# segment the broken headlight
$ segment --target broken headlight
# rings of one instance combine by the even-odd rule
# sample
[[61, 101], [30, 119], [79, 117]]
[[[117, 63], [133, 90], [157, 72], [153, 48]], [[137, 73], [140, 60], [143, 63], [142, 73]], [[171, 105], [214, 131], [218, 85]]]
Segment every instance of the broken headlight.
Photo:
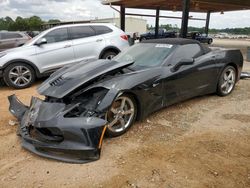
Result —
[[70, 111], [65, 114], [65, 117], [84, 117], [99, 116], [98, 112], [96, 110], [98, 106], [101, 102], [105, 95], [107, 94], [108, 90], [109, 89], [103, 88], [93, 88], [75, 97], [72, 103], [75, 103], [75, 105]]
[[34, 97], [32, 97], [30, 107], [27, 118], [28, 118], [27, 121], [29, 124], [33, 124], [31, 123], [35, 122], [36, 119], [38, 115], [40, 106], [42, 103], [43, 102], [39, 99]]

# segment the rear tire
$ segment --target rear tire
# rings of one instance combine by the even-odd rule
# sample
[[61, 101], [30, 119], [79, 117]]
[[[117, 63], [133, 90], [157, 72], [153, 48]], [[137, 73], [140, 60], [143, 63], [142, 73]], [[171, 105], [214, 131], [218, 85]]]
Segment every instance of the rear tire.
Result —
[[217, 88], [217, 94], [220, 96], [226, 96], [230, 94], [233, 90], [235, 86], [237, 77], [236, 69], [232, 66], [226, 66], [220, 76]]
[[30, 87], [34, 82], [35, 80], [35, 72], [33, 68], [31, 66], [24, 63], [14, 63], [5, 68], [4, 73], [4, 80], [7, 85], [16, 89], [22, 89]]
[[102, 59], [109, 59], [110, 60], [114, 58], [118, 53], [117, 53], [113, 51], [108, 51], [104, 52], [104, 53], [101, 58]]

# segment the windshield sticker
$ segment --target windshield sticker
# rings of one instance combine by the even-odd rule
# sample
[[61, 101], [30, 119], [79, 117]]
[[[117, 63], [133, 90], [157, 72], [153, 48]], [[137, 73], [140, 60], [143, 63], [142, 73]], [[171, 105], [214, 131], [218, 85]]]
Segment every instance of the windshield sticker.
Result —
[[172, 48], [173, 45], [167, 44], [158, 44], [154, 47], [159, 48]]

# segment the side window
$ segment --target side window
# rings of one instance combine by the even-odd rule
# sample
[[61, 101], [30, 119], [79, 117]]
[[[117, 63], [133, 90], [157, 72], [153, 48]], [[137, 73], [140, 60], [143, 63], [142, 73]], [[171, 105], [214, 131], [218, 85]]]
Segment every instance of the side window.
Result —
[[13, 38], [22, 38], [22, 35], [17, 33], [12, 33]]
[[2, 33], [2, 39], [11, 39], [18, 38], [22, 38], [22, 35], [21, 35], [17, 33]]
[[46, 37], [47, 43], [53, 43], [60, 42], [68, 40], [69, 37], [68, 36], [67, 28], [60, 28], [62, 29], [57, 29], [50, 32], [44, 36], [45, 39]]
[[178, 63], [181, 59], [185, 59], [196, 58], [202, 55], [202, 51], [199, 45], [197, 44], [186, 44], [188, 45], [183, 45], [178, 48], [177, 49], [175, 52], [172, 60], [172, 64], [174, 64]]
[[69, 28], [70, 34], [70, 38], [73, 39], [77, 39], [84, 38], [92, 36], [96, 35], [95, 34], [95, 32], [91, 27], [87, 26], [74, 26], [76, 27]]
[[95, 31], [97, 36], [98, 35], [109, 33], [113, 31], [113, 30], [106, 26], [91, 26]]
[[3, 40], [8, 39], [9, 39], [9, 37], [7, 33], [2, 33], [2, 38]]

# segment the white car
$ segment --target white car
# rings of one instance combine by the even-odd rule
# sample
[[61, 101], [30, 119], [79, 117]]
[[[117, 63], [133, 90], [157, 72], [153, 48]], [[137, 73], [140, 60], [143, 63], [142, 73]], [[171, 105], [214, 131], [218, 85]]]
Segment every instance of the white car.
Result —
[[27, 88], [33, 83], [35, 79], [50, 74], [65, 65], [73, 64], [82, 61], [86, 61], [92, 59], [111, 59], [121, 51], [128, 47], [129, 47], [128, 38], [124, 32], [112, 24], [86, 24], [64, 25], [48, 29], [29, 41], [21, 47], [16, 48], [0, 52], [0, 78], [3, 77], [4, 81], [7, 85], [18, 89]]

